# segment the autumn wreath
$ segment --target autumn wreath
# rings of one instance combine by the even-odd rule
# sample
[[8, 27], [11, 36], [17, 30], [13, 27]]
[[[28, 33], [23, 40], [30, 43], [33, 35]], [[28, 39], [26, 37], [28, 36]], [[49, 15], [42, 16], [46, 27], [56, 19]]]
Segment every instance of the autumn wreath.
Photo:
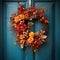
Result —
[[[31, 7], [25, 9], [23, 5], [20, 5], [20, 7], [18, 7], [17, 12], [17, 14], [12, 14], [12, 17], [11, 15], [10, 20], [12, 25], [12, 29], [15, 33], [16, 35], [16, 39], [15, 41], [21, 48], [29, 46], [33, 49], [32, 50], [36, 51], [35, 50], [37, 49], [47, 41], [48, 35], [47, 37], [48, 33], [48, 20], [45, 16], [45, 12], [48, 11], [41, 8]], [[33, 19], [39, 21], [37, 22], [41, 22], [43, 25], [43, 30], [42, 28], [39, 32], [35, 32], [34, 34], [34, 32], [30, 30], [30, 26], [32, 26], [34, 24]]]

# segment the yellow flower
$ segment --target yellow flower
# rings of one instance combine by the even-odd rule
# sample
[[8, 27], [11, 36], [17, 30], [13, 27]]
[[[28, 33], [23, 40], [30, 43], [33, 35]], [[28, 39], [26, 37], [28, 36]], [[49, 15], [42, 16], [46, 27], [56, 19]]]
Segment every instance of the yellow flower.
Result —
[[30, 37], [27, 39], [27, 44], [31, 44], [32, 43], [34, 39]]
[[19, 21], [19, 16], [16, 16], [14, 19], [15, 23], [18, 23]]
[[24, 39], [24, 35], [22, 33], [19, 37], [19, 39]]
[[34, 37], [34, 32], [30, 32], [29, 35], [30, 37]]

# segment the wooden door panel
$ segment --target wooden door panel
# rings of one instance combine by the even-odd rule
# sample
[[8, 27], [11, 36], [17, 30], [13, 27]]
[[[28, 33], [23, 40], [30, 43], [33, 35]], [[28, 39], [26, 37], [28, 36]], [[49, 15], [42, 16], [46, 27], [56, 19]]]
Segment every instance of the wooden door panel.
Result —
[[[18, 2], [7, 2], [5, 3], [4, 4], [4, 31], [5, 29], [4, 34], [5, 36], [4, 41], [4, 45], [5, 51], [4, 49], [5, 53], [5, 56], [6, 60], [21, 60], [19, 59], [24, 60], [25, 60], [25, 56], [26, 58], [26, 60], [27, 60], [29, 55], [28, 56], [29, 52], [28, 50], [27, 56], [25, 55], [24, 50], [19, 47], [17, 46], [19, 45], [14, 45], [14, 40], [15, 42], [16, 37], [12, 31], [10, 31], [12, 26], [11, 27], [10, 18], [12, 13], [17, 13], [17, 9], [19, 5], [18, 6]], [[23, 3], [26, 8], [26, 2], [23, 2]], [[29, 54], [32, 55], [30, 57], [33, 55]]]
[[[51, 55], [52, 57], [52, 50], [53, 38], [53, 24], [54, 22], [53, 21], [55, 17], [54, 18], [53, 12], [54, 14], [53, 9], [54, 11], [53, 7], [54, 3], [48, 2], [35, 2], [36, 7], [40, 7], [49, 11], [45, 12], [47, 13], [45, 14], [49, 21], [49, 32], [48, 37], [49, 35], [48, 40], [48, 42], [41, 47], [39, 49], [36, 53], [35, 58], [37, 60], [51, 60], [52, 59]], [[36, 26], [37, 28], [37, 25]], [[39, 25], [38, 24], [38, 26], [39, 26]]]

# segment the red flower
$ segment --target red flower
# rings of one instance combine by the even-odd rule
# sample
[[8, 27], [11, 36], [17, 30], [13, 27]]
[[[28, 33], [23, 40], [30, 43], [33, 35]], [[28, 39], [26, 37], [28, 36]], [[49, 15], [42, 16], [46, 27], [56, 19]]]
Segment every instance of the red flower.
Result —
[[27, 29], [27, 25], [23, 23], [24, 24], [18, 24], [16, 28], [16, 29], [18, 33], [21, 32], [25, 31]]
[[23, 7], [18, 7], [18, 13], [24, 13]]
[[33, 6], [32, 8], [30, 8], [31, 13], [32, 12], [36, 10]]

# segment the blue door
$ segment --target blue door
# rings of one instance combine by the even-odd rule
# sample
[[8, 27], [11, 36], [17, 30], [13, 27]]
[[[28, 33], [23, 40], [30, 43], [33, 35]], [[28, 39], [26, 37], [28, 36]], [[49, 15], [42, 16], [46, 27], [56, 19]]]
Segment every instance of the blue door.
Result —
[[[36, 7], [40, 7], [49, 11], [46, 12], [46, 15], [49, 21], [49, 36], [48, 34], [49, 38], [48, 36], [48, 42], [39, 48], [39, 49], [34, 55], [33, 50], [32, 52], [28, 46], [26, 49], [26, 53], [23, 52], [25, 51], [17, 46], [19, 45], [15, 45], [14, 42], [16, 37], [15, 36], [13, 32], [9, 30], [11, 29], [10, 18], [12, 13], [16, 13], [17, 11], [18, 6], [19, 6], [17, 2], [5, 2], [4, 5], [4, 51], [5, 53], [4, 54], [5, 60], [53, 60], [54, 58], [53, 59], [54, 55], [54, 48], [53, 50], [54, 46], [54, 42], [53, 44], [54, 40], [54, 34], [53, 36], [54, 32], [54, 12], [55, 14], [54, 8], [55, 4], [54, 6], [54, 2], [41, 2], [38, 0], [34, 0], [36, 1], [32, 1], [33, 6], [35, 3]], [[32, 30], [36, 32], [40, 30], [41, 29], [43, 25], [39, 24], [36, 20], [35, 25], [35, 30], [33, 25], [31, 28]], [[25, 8], [27, 8], [29, 4], [28, 1], [22, 1], [22, 5], [23, 4]]]

